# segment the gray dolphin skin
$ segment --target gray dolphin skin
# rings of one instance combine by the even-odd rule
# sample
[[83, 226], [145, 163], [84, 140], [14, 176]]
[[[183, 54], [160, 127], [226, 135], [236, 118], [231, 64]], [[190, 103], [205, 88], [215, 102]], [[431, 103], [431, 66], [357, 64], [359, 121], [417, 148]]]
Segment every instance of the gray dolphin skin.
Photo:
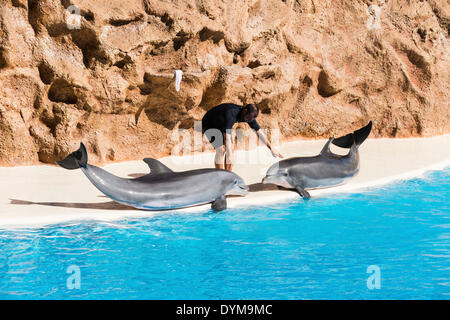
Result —
[[218, 169], [202, 169], [179, 172], [174, 172], [156, 159], [148, 158], [144, 159], [150, 169], [150, 174], [134, 179], [121, 178], [111, 174], [103, 169], [87, 163], [88, 157], [85, 146], [81, 143], [80, 148], [61, 161], [57, 162], [60, 166], [71, 170], [80, 168], [86, 176], [97, 189], [116, 202], [143, 210], [162, 210], [188, 207], [202, 204], [211, 203], [215, 212], [227, 209], [226, 195], [244, 195], [248, 194], [248, 188], [241, 177], [229, 171]]
[[[262, 181], [262, 183], [269, 184], [275, 184], [290, 189], [295, 189], [304, 199], [309, 199], [310, 195], [305, 189], [313, 189], [324, 188], [343, 184], [359, 172], [359, 157], [358, 148], [364, 141], [370, 133], [372, 128], [372, 121], [369, 124], [362, 128], [344, 136], [336, 139], [330, 138], [323, 148], [319, 155], [312, 157], [297, 157], [283, 160], [271, 166]], [[345, 148], [350, 148], [349, 153], [343, 156], [332, 153], [330, 149], [330, 143]]]

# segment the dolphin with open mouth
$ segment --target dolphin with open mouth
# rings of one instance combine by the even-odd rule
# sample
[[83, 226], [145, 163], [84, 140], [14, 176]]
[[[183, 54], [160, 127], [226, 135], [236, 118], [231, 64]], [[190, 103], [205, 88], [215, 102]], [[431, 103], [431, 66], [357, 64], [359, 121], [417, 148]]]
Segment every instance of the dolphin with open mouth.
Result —
[[[358, 148], [370, 134], [372, 127], [372, 121], [369, 124], [359, 130], [336, 139], [330, 138], [323, 148], [319, 155], [312, 157], [297, 157], [284, 160], [276, 163], [270, 167], [262, 181], [265, 184], [275, 184], [290, 189], [295, 189], [304, 199], [309, 199], [310, 195], [306, 189], [312, 189], [325, 188], [340, 185], [356, 175], [359, 171], [359, 166], [360, 162]], [[330, 149], [330, 143], [345, 148], [350, 148], [349, 154], [343, 156], [332, 153]]]
[[97, 189], [116, 202], [143, 210], [157, 210], [176, 209], [210, 203], [213, 210], [217, 212], [227, 208], [226, 195], [244, 195], [248, 194], [248, 188], [241, 177], [229, 171], [218, 169], [202, 169], [179, 172], [174, 172], [156, 159], [148, 158], [144, 159], [150, 169], [151, 173], [138, 178], [130, 179], [118, 177], [98, 167], [87, 164], [88, 156], [85, 146], [81, 143], [80, 148], [61, 161], [57, 162], [62, 167], [71, 170], [80, 168], [86, 176]]

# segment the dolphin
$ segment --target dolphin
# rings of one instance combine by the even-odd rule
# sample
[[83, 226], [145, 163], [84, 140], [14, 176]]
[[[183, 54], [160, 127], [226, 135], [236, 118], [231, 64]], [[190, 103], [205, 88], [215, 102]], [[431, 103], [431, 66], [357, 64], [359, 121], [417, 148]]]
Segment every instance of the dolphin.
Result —
[[[270, 167], [262, 181], [265, 184], [275, 184], [290, 189], [295, 189], [303, 199], [309, 199], [310, 195], [306, 189], [312, 189], [325, 188], [340, 185], [356, 175], [359, 171], [359, 165], [360, 161], [359, 156], [358, 149], [371, 132], [372, 126], [371, 120], [366, 126], [358, 130], [336, 139], [331, 138], [327, 141], [319, 155], [311, 157], [296, 157], [280, 161]], [[332, 153], [330, 149], [330, 143], [341, 147], [350, 149], [348, 154], [343, 156]]]
[[220, 169], [202, 169], [179, 172], [174, 172], [156, 159], [148, 158], [144, 159], [150, 169], [150, 174], [138, 178], [130, 179], [118, 177], [98, 167], [87, 164], [88, 156], [85, 146], [81, 143], [80, 148], [61, 161], [57, 162], [61, 167], [71, 170], [80, 168], [86, 176], [97, 189], [116, 202], [143, 210], [161, 210], [183, 208], [212, 202], [212, 209], [217, 212], [227, 208], [226, 195], [244, 195], [248, 194], [248, 188], [241, 177], [229, 171]]

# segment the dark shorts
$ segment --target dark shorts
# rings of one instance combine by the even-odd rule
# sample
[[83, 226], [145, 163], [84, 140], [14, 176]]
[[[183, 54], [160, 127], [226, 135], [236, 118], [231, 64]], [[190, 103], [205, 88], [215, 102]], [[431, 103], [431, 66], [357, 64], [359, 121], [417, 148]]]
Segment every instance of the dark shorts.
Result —
[[205, 131], [204, 132], [205, 137], [206, 136], [208, 140], [212, 145], [214, 149], [216, 149], [224, 145], [224, 143], [225, 133], [222, 132], [217, 129], [209, 129]]

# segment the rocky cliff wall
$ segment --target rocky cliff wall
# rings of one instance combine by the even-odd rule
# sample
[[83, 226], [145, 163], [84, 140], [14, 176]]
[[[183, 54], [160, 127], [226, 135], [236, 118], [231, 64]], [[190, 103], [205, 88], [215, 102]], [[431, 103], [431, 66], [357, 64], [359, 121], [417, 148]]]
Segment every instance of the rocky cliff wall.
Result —
[[[449, 38], [450, 6], [447, 0], [416, 1], [412, 0], [366, 1], [344, 0], [221, 0], [0, 0], [0, 165], [20, 165], [59, 160], [78, 147], [79, 140], [87, 143], [92, 162], [119, 161], [167, 154], [175, 144], [170, 133], [179, 128], [192, 130], [194, 121], [199, 120], [208, 109], [222, 102], [255, 103], [261, 110], [259, 121], [263, 127], [279, 128], [284, 138], [299, 136], [311, 138], [339, 135], [374, 120], [374, 137], [403, 137], [436, 135], [450, 132], [449, 82]], [[173, 72], [176, 68], [184, 71], [180, 92], [175, 91]]]

